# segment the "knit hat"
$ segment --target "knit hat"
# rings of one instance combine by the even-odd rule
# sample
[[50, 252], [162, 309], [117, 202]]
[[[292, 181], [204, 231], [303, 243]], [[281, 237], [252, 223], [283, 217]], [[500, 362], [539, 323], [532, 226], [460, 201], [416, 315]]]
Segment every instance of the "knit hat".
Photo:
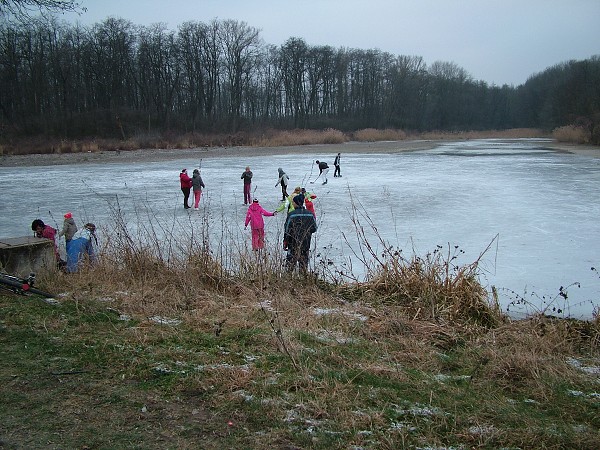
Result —
[[260, 201], [256, 198], [254, 198], [253, 201], [253, 203], [257, 203]]
[[187, 169], [183, 168], [185, 169], [182, 169], [181, 173], [183, 173], [187, 172]]
[[304, 202], [304, 195], [297, 195], [293, 198], [293, 202], [299, 206], [303, 206]]
[[72, 213], [70, 212], [68, 212], [64, 214], [64, 218], [67, 219], [73, 218], [72, 217]]

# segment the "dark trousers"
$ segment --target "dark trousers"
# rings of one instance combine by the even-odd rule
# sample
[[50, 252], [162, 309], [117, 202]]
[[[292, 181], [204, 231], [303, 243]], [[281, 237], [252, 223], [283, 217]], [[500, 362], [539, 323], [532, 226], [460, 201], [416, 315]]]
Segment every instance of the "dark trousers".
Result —
[[334, 177], [338, 177], [342, 175], [341, 174], [340, 165], [335, 165]]
[[297, 263], [300, 271], [304, 273], [307, 272], [308, 267], [309, 253], [309, 248], [305, 249], [299, 248], [295, 248], [293, 249], [290, 247], [286, 256], [286, 267], [289, 272], [292, 272], [295, 268]]
[[190, 208], [189, 204], [188, 206], [188, 201], [190, 194], [190, 188], [181, 188], [182, 191], [184, 196], [184, 208]]
[[285, 201], [288, 196], [287, 190], [285, 185], [281, 184], [282, 196], [282, 201]]

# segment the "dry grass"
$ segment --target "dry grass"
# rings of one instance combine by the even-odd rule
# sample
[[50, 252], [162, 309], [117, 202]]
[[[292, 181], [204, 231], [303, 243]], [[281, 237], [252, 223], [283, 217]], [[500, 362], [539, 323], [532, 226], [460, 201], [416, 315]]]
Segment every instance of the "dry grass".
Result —
[[586, 144], [590, 143], [591, 139], [591, 135], [590, 131], [581, 126], [569, 125], [554, 129], [551, 136], [559, 142], [563, 142], [579, 144]]
[[417, 138], [431, 140], [459, 140], [482, 139], [505, 139], [528, 138], [534, 138], [549, 137], [547, 133], [539, 129], [515, 128], [516, 129], [500, 130], [470, 131], [450, 132], [434, 132], [436, 131], [422, 133], [417, 136], [411, 136], [411, 138]]
[[[210, 250], [198, 247], [190, 254], [164, 260], [153, 249], [114, 241], [96, 265], [71, 275], [57, 274], [47, 288], [70, 293], [48, 317], [34, 318], [25, 333], [32, 343], [15, 334], [19, 349], [35, 348], [35, 339], [48, 339], [61, 349], [35, 356], [37, 364], [68, 373], [82, 366], [88, 374], [60, 377], [61, 383], [27, 382], [27, 392], [21, 392], [19, 380], [36, 369], [15, 367], [18, 361], [28, 361], [28, 354], [12, 357], [2, 375], [11, 374], [12, 380], [0, 393], [13, 408], [0, 411], [12, 442], [31, 449], [50, 441], [70, 449], [77, 441], [100, 447], [100, 441], [133, 443], [152, 442], [162, 447], [195, 448], [201, 441], [204, 448], [412, 448], [425, 446], [434, 449], [452, 442], [453, 447], [531, 448], [545, 446], [589, 448], [595, 437], [594, 407], [581, 402], [570, 410], [567, 388], [590, 393], [592, 382], [567, 363], [568, 358], [598, 358], [600, 327], [596, 324], [565, 326], [565, 322], [539, 317], [517, 323], [495, 315], [482, 326], [473, 322], [471, 312], [449, 312], [454, 307], [476, 304], [493, 314], [482, 302], [478, 287], [446, 287], [446, 276], [433, 280], [446, 270], [446, 257], [431, 256], [428, 263], [442, 267], [416, 270], [424, 258], [404, 262], [408, 276], [395, 269], [358, 287], [328, 284], [311, 275], [305, 278], [283, 273], [276, 258], [242, 255], [241, 272], [228, 272]], [[42, 429], [14, 412], [24, 400], [50, 406], [47, 413], [35, 412], [46, 424]], [[13, 317], [19, 317], [18, 325], [29, 324], [11, 305], [2, 336], [13, 336]], [[401, 286], [409, 280], [429, 286], [412, 299]], [[59, 439], [46, 433], [69, 426], [70, 432]], [[103, 405], [105, 414], [86, 415], [91, 405]], [[586, 423], [590, 425], [574, 437], [567, 429]], [[128, 323], [109, 318], [130, 316]], [[479, 435], [468, 430], [496, 430]], [[550, 426], [560, 428], [560, 435], [546, 429]], [[403, 302], [394, 300], [399, 291], [405, 297]], [[86, 428], [77, 425], [85, 418]]]
[[319, 130], [305, 130], [298, 129], [289, 131], [275, 131], [271, 130], [252, 142], [252, 146], [264, 147], [287, 146], [303, 145], [322, 144], [338, 144], [348, 141], [347, 137], [341, 131], [333, 129]]
[[26, 138], [0, 144], [0, 155], [16, 155], [58, 153], [82, 153], [108, 151], [128, 151], [142, 149], [180, 149], [214, 147], [232, 147], [239, 146], [268, 147], [325, 144], [338, 144], [353, 140], [366, 142], [383, 141], [395, 141], [409, 139], [446, 140], [497, 138], [521, 138], [548, 137], [544, 132], [534, 129], [523, 129], [459, 132], [430, 132], [418, 134], [409, 134], [402, 130], [387, 129], [383, 130], [365, 129], [347, 133], [335, 129], [317, 130], [280, 130], [269, 129], [265, 130], [242, 131], [232, 134], [208, 134], [192, 132], [183, 134], [169, 133], [140, 133], [124, 139], [98, 138], [71, 140], [66, 139]]
[[403, 130], [387, 129], [382, 130], [370, 128], [356, 131], [352, 135], [353, 140], [361, 142], [389, 141], [398, 141], [407, 139], [407, 134]]

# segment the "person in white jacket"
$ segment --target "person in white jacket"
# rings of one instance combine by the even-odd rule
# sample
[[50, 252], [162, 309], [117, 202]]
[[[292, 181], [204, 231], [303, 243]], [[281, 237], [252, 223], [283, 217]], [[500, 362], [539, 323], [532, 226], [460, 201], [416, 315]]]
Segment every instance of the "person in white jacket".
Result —
[[289, 183], [289, 179], [288, 175], [284, 172], [282, 168], [278, 168], [279, 177], [277, 182], [275, 186], [281, 185], [282, 196], [282, 200], [280, 201], [285, 201], [288, 196], [287, 189], [287, 187]]

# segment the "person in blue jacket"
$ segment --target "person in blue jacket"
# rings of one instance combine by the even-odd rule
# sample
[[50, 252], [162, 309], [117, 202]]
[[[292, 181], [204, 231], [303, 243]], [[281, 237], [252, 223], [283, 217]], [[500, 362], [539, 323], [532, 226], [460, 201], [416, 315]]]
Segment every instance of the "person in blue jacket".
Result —
[[72, 273], [77, 272], [85, 262], [93, 264], [96, 260], [96, 256], [97, 238], [95, 234], [96, 226], [91, 223], [87, 223], [84, 227], [82, 231], [67, 243], [66, 252], [67, 250], [67, 272]]

